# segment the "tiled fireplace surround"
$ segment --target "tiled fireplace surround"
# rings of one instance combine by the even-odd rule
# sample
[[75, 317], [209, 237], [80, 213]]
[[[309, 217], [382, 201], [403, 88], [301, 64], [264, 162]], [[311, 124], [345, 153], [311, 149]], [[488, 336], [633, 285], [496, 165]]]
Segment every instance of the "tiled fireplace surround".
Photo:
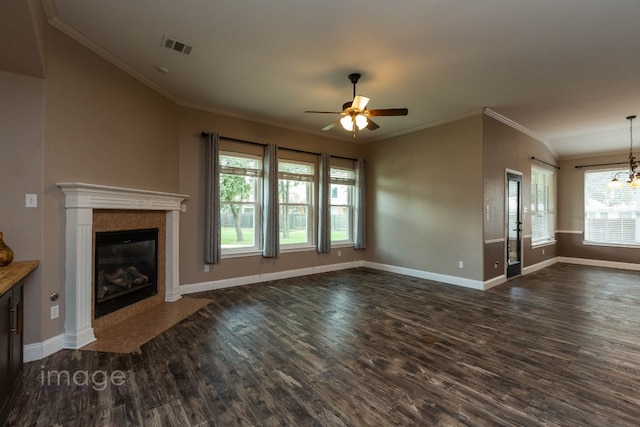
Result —
[[[164, 259], [159, 259], [158, 265], [159, 271], [158, 295], [151, 298], [162, 299], [161, 293], [164, 288], [164, 301], [171, 302], [180, 299], [179, 276], [179, 220], [182, 202], [189, 197], [185, 195], [81, 183], [58, 183], [65, 196], [66, 228], [65, 307], [65, 328], [63, 348], [78, 349], [96, 340], [94, 329], [97, 325], [93, 320], [93, 250], [95, 231], [100, 231], [156, 227], [160, 229], [159, 256], [164, 252]], [[107, 318], [100, 323], [104, 326], [122, 320], [136, 311], [124, 309], [114, 313], [111, 320]], [[151, 302], [145, 300], [135, 305], [143, 307]], [[160, 282], [164, 276], [164, 283]]]

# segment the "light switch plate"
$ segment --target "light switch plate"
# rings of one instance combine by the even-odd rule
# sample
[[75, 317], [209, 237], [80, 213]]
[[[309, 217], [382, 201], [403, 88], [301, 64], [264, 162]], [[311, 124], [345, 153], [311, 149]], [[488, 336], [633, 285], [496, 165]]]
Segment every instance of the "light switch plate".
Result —
[[36, 208], [37, 206], [37, 194], [26, 194], [25, 197], [25, 206], [28, 208]]

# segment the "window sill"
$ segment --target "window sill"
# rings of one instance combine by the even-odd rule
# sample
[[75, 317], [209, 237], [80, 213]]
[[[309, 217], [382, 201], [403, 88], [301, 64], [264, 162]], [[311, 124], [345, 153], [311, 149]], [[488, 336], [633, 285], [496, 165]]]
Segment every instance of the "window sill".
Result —
[[558, 242], [555, 240], [543, 240], [545, 241], [541, 241], [533, 243], [532, 243], [531, 247], [532, 249], [544, 247], [554, 245]]
[[248, 251], [246, 252], [239, 252], [222, 254], [221, 258], [224, 259], [239, 258], [243, 257], [258, 256], [262, 254], [262, 252], [260, 251]]
[[[247, 257], [257, 256], [261, 256], [263, 252], [259, 251], [253, 251], [230, 253], [222, 254], [222, 259], [229, 259]], [[307, 252], [315, 251], [318, 249], [314, 246], [284, 247], [281, 246], [280, 253], [284, 253]], [[353, 247], [355, 243], [351, 242], [338, 242], [331, 245], [332, 249]]]
[[588, 246], [593, 246], [612, 247], [627, 248], [636, 249], [640, 248], [640, 244], [620, 244], [616, 243], [600, 242], [587, 241], [583, 241], [583, 245]]
[[335, 248], [354, 247], [354, 243], [352, 242], [348, 242], [344, 241], [346, 242], [340, 242], [332, 243], [331, 246], [332, 249]]
[[280, 246], [280, 253], [285, 253], [302, 252], [315, 251], [317, 247], [313, 246], [290, 246], [292, 247], [284, 246]]

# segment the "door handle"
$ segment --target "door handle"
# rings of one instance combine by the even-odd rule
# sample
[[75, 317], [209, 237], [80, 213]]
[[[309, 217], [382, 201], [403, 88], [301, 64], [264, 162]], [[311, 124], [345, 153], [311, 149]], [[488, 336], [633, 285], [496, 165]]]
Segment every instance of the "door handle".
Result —
[[[10, 331], [16, 335], [21, 335], [22, 331], [22, 302], [20, 302], [11, 308], [12, 318], [12, 326]], [[14, 312], [15, 314], [15, 323], [14, 320]]]

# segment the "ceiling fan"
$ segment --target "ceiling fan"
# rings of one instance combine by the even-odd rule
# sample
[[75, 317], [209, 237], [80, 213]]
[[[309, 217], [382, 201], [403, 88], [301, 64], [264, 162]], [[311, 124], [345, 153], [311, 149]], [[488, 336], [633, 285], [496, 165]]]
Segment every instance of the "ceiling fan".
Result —
[[353, 132], [353, 137], [356, 138], [356, 131], [365, 129], [374, 130], [379, 128], [379, 125], [372, 121], [369, 117], [376, 116], [405, 116], [409, 113], [407, 108], [377, 109], [366, 109], [366, 106], [370, 99], [367, 97], [356, 95], [356, 84], [362, 76], [358, 73], [353, 73], [348, 76], [353, 85], [353, 100], [343, 104], [341, 112], [323, 111], [305, 111], [305, 113], [338, 114], [344, 116], [322, 128], [323, 131], [328, 131], [340, 123], [345, 130]]

